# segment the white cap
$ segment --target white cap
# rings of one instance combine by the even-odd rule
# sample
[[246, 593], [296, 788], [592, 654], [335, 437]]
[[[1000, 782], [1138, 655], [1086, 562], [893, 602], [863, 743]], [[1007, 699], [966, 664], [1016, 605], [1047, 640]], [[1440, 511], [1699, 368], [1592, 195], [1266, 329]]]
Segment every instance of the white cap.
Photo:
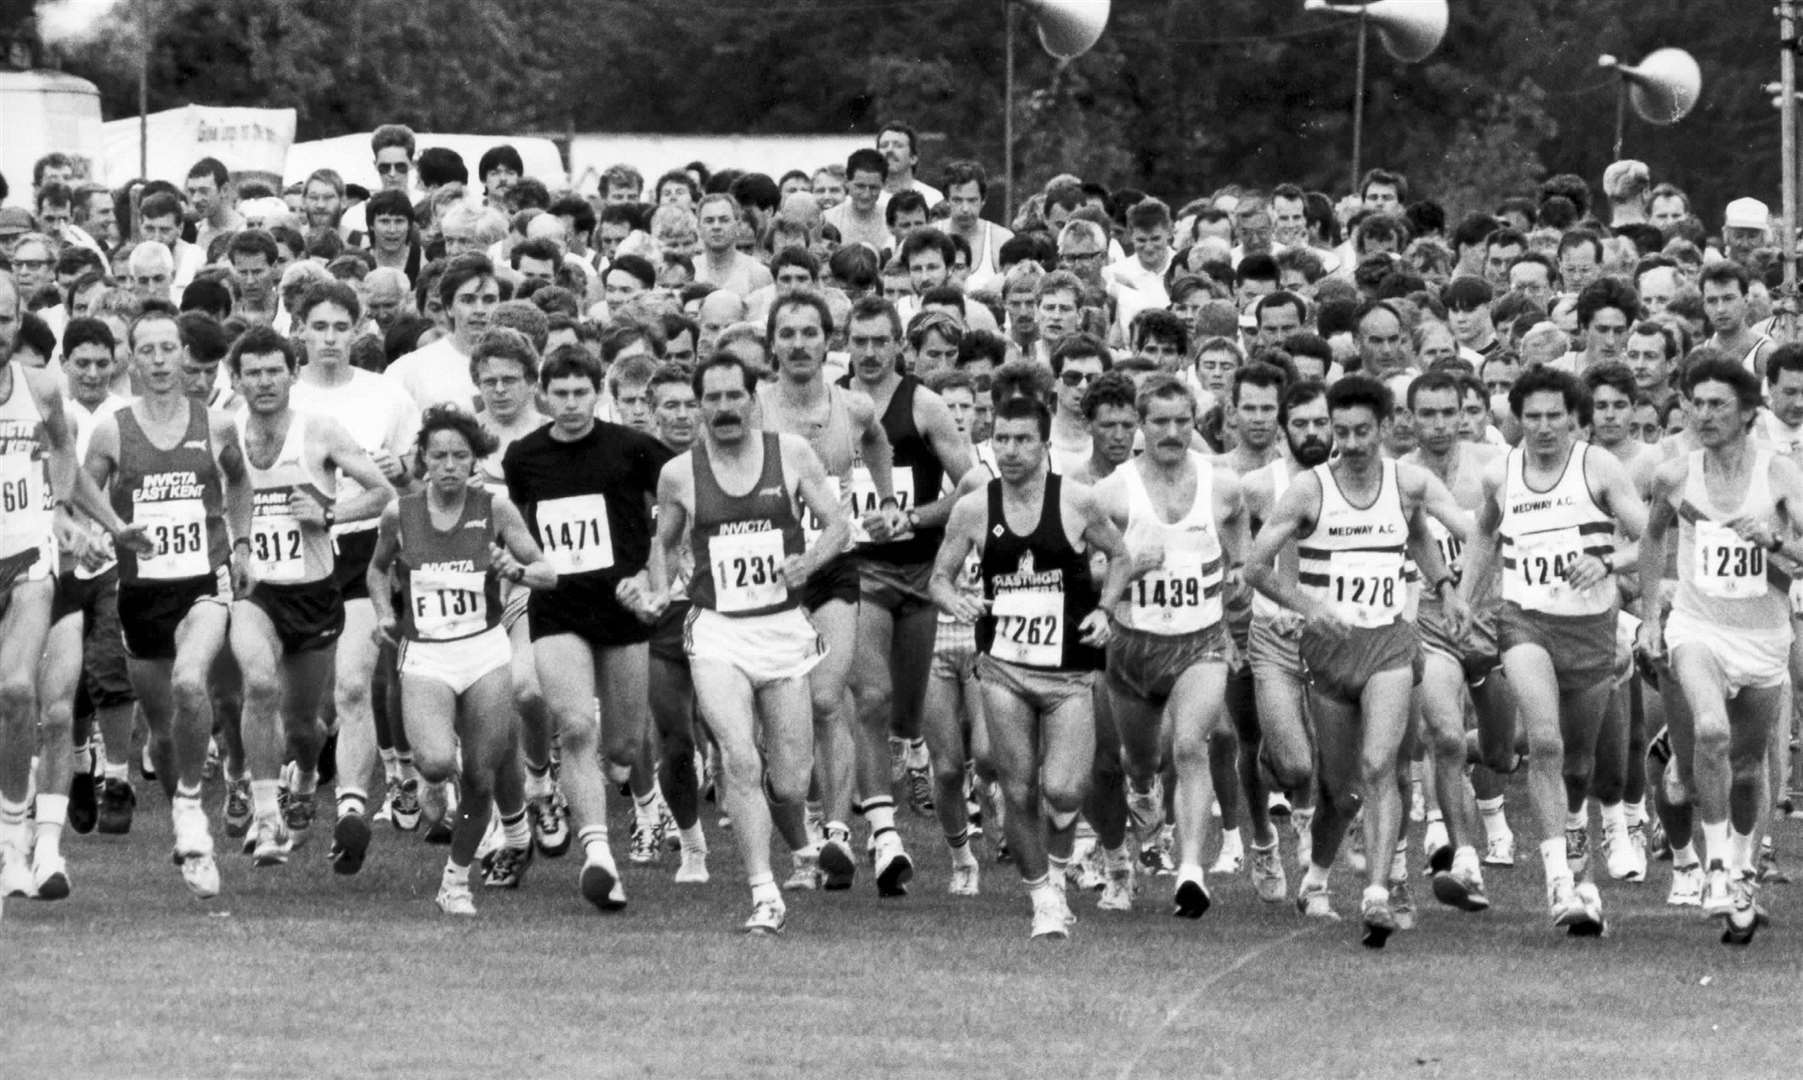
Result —
[[1756, 229], [1764, 232], [1770, 226], [1770, 211], [1764, 202], [1750, 197], [1742, 197], [1727, 204], [1724, 217], [1724, 228]]

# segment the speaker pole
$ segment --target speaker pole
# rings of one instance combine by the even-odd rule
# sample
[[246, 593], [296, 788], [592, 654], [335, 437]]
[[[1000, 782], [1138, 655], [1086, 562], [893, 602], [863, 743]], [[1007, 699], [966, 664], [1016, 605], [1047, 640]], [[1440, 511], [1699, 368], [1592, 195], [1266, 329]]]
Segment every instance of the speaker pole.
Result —
[[1367, 12], [1361, 7], [1357, 20], [1357, 39], [1355, 97], [1350, 189], [1354, 194], [1358, 192], [1361, 169], [1363, 121], [1365, 94], [1367, 39]]
[[1780, 22], [1781, 51], [1780, 56], [1781, 169], [1782, 193], [1780, 246], [1783, 275], [1780, 310], [1781, 339], [1796, 341], [1798, 169], [1796, 132], [1797, 116], [1795, 59], [1797, 48], [1795, 0], [1779, 0], [1777, 11]]
[[1004, 223], [1012, 229], [1014, 220], [1014, 121], [1015, 99], [1015, 49], [1016, 5], [1010, 0], [1004, 0], [1005, 26], [1004, 165]]
[[1618, 161], [1622, 159], [1629, 92], [1626, 78], [1618, 78], [1618, 89], [1612, 160]]

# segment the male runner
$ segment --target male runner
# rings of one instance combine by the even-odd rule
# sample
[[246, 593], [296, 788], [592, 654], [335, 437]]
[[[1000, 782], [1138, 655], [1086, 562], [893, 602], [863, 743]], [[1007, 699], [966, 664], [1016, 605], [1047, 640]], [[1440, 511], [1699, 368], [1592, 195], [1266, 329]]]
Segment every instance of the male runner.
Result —
[[[1128, 568], [1121, 536], [1087, 488], [1067, 484], [1044, 467], [1051, 434], [1051, 416], [1043, 402], [1017, 396], [998, 404], [993, 437], [1000, 477], [957, 501], [930, 579], [935, 603], [964, 622], [975, 622], [991, 750], [1007, 804], [1005, 832], [1033, 904], [1032, 937], [1066, 938], [1073, 918], [1064, 894], [1064, 867], [1071, 853], [1077, 816], [1094, 754], [1093, 686], [1109, 636], [1108, 612], [1121, 599]], [[983, 593], [978, 598], [959, 589], [956, 583], [969, 552], [980, 552]], [[1098, 594], [1090, 570], [1090, 547], [1098, 548], [1108, 558], [1109, 574]]]
[[1112, 610], [1114, 624], [1107, 647], [1106, 686], [1129, 784], [1128, 800], [1141, 836], [1149, 836], [1162, 821], [1164, 806], [1156, 784], [1167, 744], [1176, 769], [1176, 818], [1179, 854], [1173, 913], [1198, 918], [1210, 906], [1201, 860], [1206, 825], [1214, 795], [1208, 741], [1225, 722], [1228, 659], [1234, 648], [1225, 631], [1225, 594], [1238, 588], [1246, 538], [1238, 478], [1230, 469], [1188, 449], [1197, 414], [1194, 391], [1174, 376], [1158, 372], [1139, 391], [1137, 406], [1146, 452], [1121, 467], [1095, 487], [1096, 502], [1124, 537], [1132, 577], [1126, 595]]
[[[1771, 564], [1770, 556], [1795, 559], [1803, 498], [1803, 474], [1792, 461], [1753, 443], [1748, 436], [1761, 402], [1759, 378], [1729, 358], [1705, 357], [1686, 365], [1681, 382], [1690, 409], [1690, 430], [1702, 447], [1661, 465], [1654, 475], [1646, 536], [1639, 554], [1643, 606], [1640, 646], [1650, 657], [1669, 657], [1669, 669], [1689, 709], [1693, 800], [1701, 822], [1707, 867], [1702, 903], [1705, 915], [1725, 918], [1724, 943], [1749, 944], [1757, 927], [1755, 865], [1758, 838], [1768, 806], [1766, 758], [1773, 726], [1782, 715], [1792, 638], [1786, 572]], [[1668, 615], [1658, 600], [1673, 525], [1678, 532], [1677, 589]]]
[[[821, 460], [842, 503], [852, 507], [854, 519], [874, 539], [886, 539], [902, 521], [894, 487], [891, 446], [873, 402], [862, 392], [827, 382], [824, 372], [827, 344], [834, 323], [825, 301], [814, 292], [798, 291], [776, 299], [767, 320], [767, 338], [777, 371], [776, 381], [759, 386], [758, 401], [768, 430], [805, 437]], [[826, 656], [810, 675], [819, 784], [824, 816], [824, 836], [817, 851], [801, 849], [789, 888], [814, 888], [817, 882], [829, 890], [849, 889], [855, 873], [849, 827], [859, 754], [853, 733], [854, 719], [847, 683], [855, 648], [860, 590], [859, 560], [848, 551], [810, 576], [802, 602], [826, 643]], [[890, 854], [877, 868], [880, 893], [898, 889], [913, 872], [905, 854]], [[866, 479], [859, 487], [872, 510], [860, 516], [852, 503], [854, 483]], [[809, 544], [815, 544], [825, 523], [803, 518]]]
[[[831, 561], [842, 547], [849, 528], [819, 460], [802, 437], [763, 432], [752, 422], [757, 375], [739, 359], [724, 352], [700, 364], [692, 385], [701, 403], [704, 436], [687, 452], [671, 460], [660, 475], [657, 535], [649, 569], [649, 607], [654, 611], [668, 600], [669, 563], [692, 547], [694, 569], [684, 635], [699, 711], [720, 748], [722, 792], [751, 888], [754, 910], [744, 929], [751, 933], [780, 934], [785, 924], [785, 906], [769, 865], [772, 806], [799, 806], [806, 798], [811, 768], [811, 731], [805, 677], [821, 658], [823, 643], [800, 606], [800, 590], [811, 571]], [[807, 549], [797, 505], [804, 504], [825, 523], [820, 542]]]
[[559, 581], [557, 589], [534, 592], [527, 605], [539, 680], [563, 749], [563, 782], [586, 858], [579, 880], [583, 896], [603, 911], [619, 910], [627, 902], [608, 843], [606, 789], [601, 758], [606, 757], [608, 778], [623, 782], [638, 754], [647, 699], [649, 630], [625, 601], [625, 581], [643, 576], [651, 539], [649, 501], [670, 451], [651, 437], [594, 418], [603, 377], [597, 362], [578, 345], [555, 349], [540, 367], [539, 384], [551, 410], [552, 424], [517, 440], [504, 456], [503, 469], [511, 498], [520, 508]]
[[1574, 875], [1587, 872], [1587, 864], [1568, 859], [1568, 835], [1581, 844], [1588, 828], [1578, 811], [1588, 793], [1601, 722], [1613, 684], [1616, 661], [1617, 587], [1614, 578], [1626, 553], [1617, 549], [1617, 533], [1636, 541], [1644, 528], [1646, 511], [1624, 467], [1614, 457], [1575, 439], [1576, 426], [1587, 423], [1590, 398], [1574, 375], [1543, 366], [1525, 371], [1510, 389], [1510, 406], [1523, 431], [1522, 443], [1484, 472], [1485, 499], [1475, 535], [1467, 546], [1463, 588], [1469, 600], [1500, 561], [1502, 605], [1498, 617], [1498, 641], [1507, 678], [1528, 739], [1528, 792], [1540, 825], [1549, 905], [1555, 924], [1579, 936], [1602, 932], [1601, 898], [1592, 882], [1574, 883]]
[[[1393, 851], [1403, 825], [1397, 773], [1421, 658], [1404, 561], [1412, 555], [1429, 592], [1442, 596], [1454, 633], [1462, 635], [1468, 614], [1423, 519], [1429, 513], [1463, 541], [1469, 523], [1440, 482], [1415, 466], [1387, 460], [1381, 451], [1390, 436], [1393, 401], [1387, 388], [1369, 377], [1354, 374], [1338, 381], [1328, 390], [1328, 406], [1338, 458], [1295, 479], [1259, 533], [1248, 560], [1247, 575], [1256, 589], [1304, 618], [1301, 646], [1310, 681], [1310, 702], [1319, 749], [1320, 802], [1312, 822], [1311, 862], [1298, 895], [1298, 906], [1308, 914], [1333, 919], [1331, 909], [1315, 899], [1327, 890], [1328, 871], [1361, 792], [1364, 800], [1363, 836], [1368, 853]], [[1407, 920], [1406, 892], [1397, 891], [1389, 860], [1371, 857], [1361, 908], [1362, 944], [1379, 949]], [[1293, 537], [1298, 544], [1295, 576], [1273, 568], [1284, 543]]]
[[[300, 364], [293, 344], [269, 327], [249, 330], [234, 343], [227, 359], [246, 409], [236, 420], [254, 497], [249, 527], [235, 541], [248, 552], [248, 588], [233, 606], [230, 634], [232, 652], [244, 679], [243, 731], [254, 822], [248, 845], [257, 866], [282, 865], [310, 827], [320, 745], [319, 706], [331, 676], [338, 638], [345, 628], [345, 606], [334, 578], [332, 525], [378, 517], [394, 493], [378, 468], [336, 419], [293, 408], [290, 400]], [[370, 839], [368, 822], [361, 811], [338, 816], [330, 856], [335, 872], [351, 875], [361, 869]], [[336, 302], [322, 301], [306, 306], [311, 318], [338, 314]], [[349, 476], [361, 489], [347, 498], [338, 498], [337, 475]], [[284, 800], [281, 770], [291, 752], [295, 766]]]

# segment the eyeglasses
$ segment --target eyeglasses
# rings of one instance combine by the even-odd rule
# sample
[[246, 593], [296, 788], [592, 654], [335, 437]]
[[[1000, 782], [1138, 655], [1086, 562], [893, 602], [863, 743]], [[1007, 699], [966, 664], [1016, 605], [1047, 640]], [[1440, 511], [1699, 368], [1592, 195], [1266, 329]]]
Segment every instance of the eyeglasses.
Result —
[[50, 268], [53, 264], [50, 259], [16, 259], [11, 262], [14, 270], [42, 270]]
[[393, 163], [376, 163], [377, 173], [386, 174], [391, 173], [404, 175], [409, 173], [411, 168], [410, 162], [395, 162]]
[[1098, 376], [1089, 372], [1066, 371], [1058, 376], [1063, 385], [1069, 388], [1077, 388], [1095, 380]]
[[1102, 259], [1106, 254], [1101, 251], [1091, 251], [1089, 252], [1064, 252], [1059, 255], [1060, 261], [1071, 262], [1089, 262]]

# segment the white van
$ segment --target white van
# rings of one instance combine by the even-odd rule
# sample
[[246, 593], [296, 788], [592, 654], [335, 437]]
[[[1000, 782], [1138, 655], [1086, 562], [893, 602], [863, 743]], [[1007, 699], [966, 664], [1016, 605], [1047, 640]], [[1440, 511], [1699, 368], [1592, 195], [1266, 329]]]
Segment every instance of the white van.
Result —
[[58, 150], [77, 160], [76, 177], [105, 182], [100, 94], [92, 82], [55, 70], [0, 70], [0, 166], [10, 188], [9, 203], [28, 207], [32, 198], [32, 170], [37, 159]]

